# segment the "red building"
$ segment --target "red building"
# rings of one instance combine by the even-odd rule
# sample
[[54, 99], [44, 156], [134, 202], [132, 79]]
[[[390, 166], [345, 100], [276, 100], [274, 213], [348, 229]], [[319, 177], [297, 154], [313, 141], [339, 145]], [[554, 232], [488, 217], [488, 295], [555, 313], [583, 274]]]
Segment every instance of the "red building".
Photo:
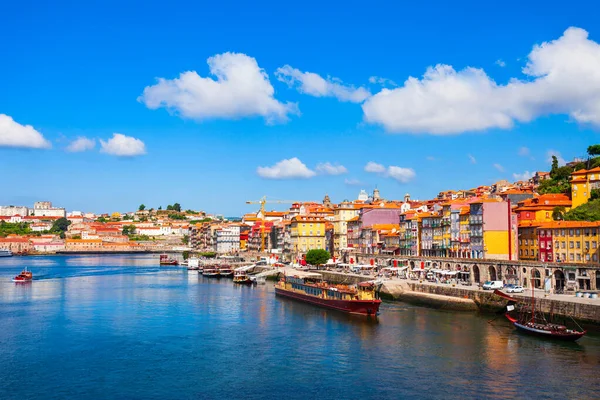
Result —
[[545, 229], [541, 228], [537, 230], [538, 238], [538, 242], [539, 250], [538, 248], [539, 261], [546, 262], [546, 261], [550, 262], [554, 261], [553, 258], [553, 252], [552, 229]]

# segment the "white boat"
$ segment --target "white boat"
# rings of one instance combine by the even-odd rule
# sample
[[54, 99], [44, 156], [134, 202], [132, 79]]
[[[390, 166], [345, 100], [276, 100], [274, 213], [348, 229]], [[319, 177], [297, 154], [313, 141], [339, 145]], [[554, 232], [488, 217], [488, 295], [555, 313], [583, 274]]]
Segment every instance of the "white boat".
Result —
[[220, 272], [218, 268], [210, 267], [212, 268], [205, 267], [203, 270], [202, 274], [203, 276], [212, 277], [216, 277], [216, 278], [220, 277]]
[[188, 258], [187, 269], [190, 270], [199, 270], [199, 259], [194, 257], [193, 257], [189, 259]]
[[0, 257], [9, 257], [13, 256], [13, 254], [10, 250], [4, 249], [0, 249]]

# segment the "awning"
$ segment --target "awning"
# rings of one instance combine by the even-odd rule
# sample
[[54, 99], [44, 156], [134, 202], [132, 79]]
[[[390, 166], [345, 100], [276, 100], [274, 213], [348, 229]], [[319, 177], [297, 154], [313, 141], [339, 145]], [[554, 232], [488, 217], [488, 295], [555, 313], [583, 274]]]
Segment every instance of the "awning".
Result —
[[421, 271], [425, 272], [425, 269], [423, 269], [416, 267], [417, 268], [413, 268], [412, 271], [413, 272], [417, 272]]

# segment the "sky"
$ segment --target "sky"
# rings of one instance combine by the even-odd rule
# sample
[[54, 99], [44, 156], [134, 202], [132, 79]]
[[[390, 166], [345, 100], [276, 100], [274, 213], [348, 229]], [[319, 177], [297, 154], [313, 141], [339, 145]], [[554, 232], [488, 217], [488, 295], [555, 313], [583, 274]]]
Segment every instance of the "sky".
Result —
[[[184, 207], [233, 217], [257, 209], [244, 203], [265, 196], [271, 200], [320, 201], [327, 193], [334, 202], [356, 198], [361, 188], [371, 192], [377, 186], [385, 199], [401, 199], [407, 192], [415, 199], [431, 198], [444, 189], [465, 189], [506, 179], [512, 182], [548, 168], [552, 153], [562, 161], [585, 156], [587, 145], [600, 143], [600, 30], [596, 18], [600, 5], [592, 1], [426, 2], [309, 2], [291, 5], [279, 2], [68, 2], [23, 1], [0, 3], [0, 204], [32, 205], [34, 201], [48, 200], [67, 209], [94, 212], [133, 211], [142, 203], [155, 208], [178, 202]], [[288, 205], [274, 204], [268, 208], [281, 209]]]

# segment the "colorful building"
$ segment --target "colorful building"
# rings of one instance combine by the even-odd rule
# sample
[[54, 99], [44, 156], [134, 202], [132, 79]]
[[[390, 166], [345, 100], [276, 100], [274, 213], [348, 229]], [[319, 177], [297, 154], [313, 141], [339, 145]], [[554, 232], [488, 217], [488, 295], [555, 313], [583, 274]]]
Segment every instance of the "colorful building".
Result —
[[325, 240], [326, 219], [320, 217], [306, 216], [300, 215], [293, 218], [290, 225], [290, 239], [291, 249], [294, 254], [305, 253], [312, 249], [325, 249], [326, 245]]
[[572, 207], [574, 208], [579, 206], [588, 202], [591, 197], [591, 190], [600, 188], [600, 166], [589, 170], [583, 169], [572, 173], [571, 178]]

